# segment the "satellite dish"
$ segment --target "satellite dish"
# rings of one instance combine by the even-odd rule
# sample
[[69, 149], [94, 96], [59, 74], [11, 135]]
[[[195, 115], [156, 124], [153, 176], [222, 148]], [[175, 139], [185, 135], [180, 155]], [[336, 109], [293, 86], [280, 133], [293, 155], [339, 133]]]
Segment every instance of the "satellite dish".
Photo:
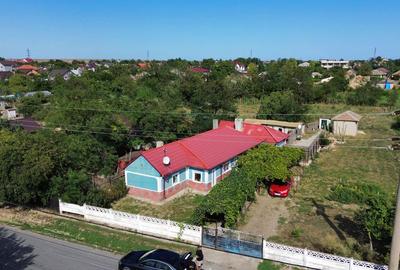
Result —
[[163, 164], [166, 166], [168, 166], [170, 163], [170, 158], [168, 156], [164, 156], [162, 162], [163, 160]]

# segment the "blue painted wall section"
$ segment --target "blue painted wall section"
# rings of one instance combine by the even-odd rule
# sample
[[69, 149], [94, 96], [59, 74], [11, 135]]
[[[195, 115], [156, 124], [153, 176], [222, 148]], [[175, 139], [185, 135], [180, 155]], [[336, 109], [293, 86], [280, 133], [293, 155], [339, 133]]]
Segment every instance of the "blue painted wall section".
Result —
[[131, 172], [136, 172], [142, 174], [150, 175], [159, 177], [160, 175], [161, 174], [142, 156], [141, 156], [138, 158], [133, 162], [126, 168], [126, 171]]
[[127, 179], [126, 179], [128, 186], [145, 189], [153, 191], [158, 191], [158, 187], [157, 183], [158, 179], [154, 177], [136, 174], [134, 173], [126, 172]]

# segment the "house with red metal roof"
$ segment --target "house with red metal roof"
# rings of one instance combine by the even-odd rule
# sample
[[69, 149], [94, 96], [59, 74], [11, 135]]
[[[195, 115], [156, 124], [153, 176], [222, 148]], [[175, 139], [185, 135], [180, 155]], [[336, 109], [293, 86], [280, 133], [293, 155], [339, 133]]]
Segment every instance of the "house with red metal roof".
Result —
[[212, 130], [145, 151], [125, 169], [125, 181], [131, 196], [151, 201], [160, 201], [169, 198], [182, 191], [188, 189], [202, 193], [206, 193], [229, 173], [236, 164], [238, 156], [262, 143], [267, 143], [279, 146], [284, 145], [288, 137], [286, 134], [265, 126], [244, 123], [240, 118], [233, 121], [220, 121]]

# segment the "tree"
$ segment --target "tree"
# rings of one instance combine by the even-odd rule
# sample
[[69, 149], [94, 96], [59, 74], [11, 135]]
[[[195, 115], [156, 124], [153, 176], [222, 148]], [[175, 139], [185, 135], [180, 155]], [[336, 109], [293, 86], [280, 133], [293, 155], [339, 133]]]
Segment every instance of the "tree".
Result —
[[382, 89], [375, 87], [370, 84], [368, 84], [359, 88], [358, 88], [348, 96], [347, 102], [352, 105], [367, 105], [372, 106], [377, 104], [379, 100], [379, 99], [383, 94], [383, 93]]
[[283, 91], [279, 92], [273, 92], [268, 96], [264, 97], [261, 101], [261, 105], [256, 118], [267, 119], [271, 119], [289, 121], [298, 121], [304, 118], [303, 114], [306, 112], [306, 105], [300, 104], [293, 93], [294, 92], [288, 91]]
[[392, 226], [394, 219], [394, 204], [384, 195], [378, 195], [370, 198], [369, 199], [366, 206], [356, 214], [355, 220], [364, 228], [368, 236], [370, 244], [370, 250], [373, 251], [375, 241], [387, 240], [387, 242], [391, 238], [392, 232]]

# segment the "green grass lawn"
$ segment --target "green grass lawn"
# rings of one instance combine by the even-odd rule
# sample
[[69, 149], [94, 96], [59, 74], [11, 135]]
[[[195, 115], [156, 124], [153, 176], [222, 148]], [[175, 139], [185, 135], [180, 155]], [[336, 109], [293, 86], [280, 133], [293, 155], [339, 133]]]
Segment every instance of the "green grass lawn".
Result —
[[[290, 216], [288, 222], [280, 225], [279, 235], [273, 241], [280, 241], [288, 244], [366, 260], [375, 260], [368, 252], [368, 242], [360, 238], [361, 233], [357, 232], [353, 218], [355, 212], [359, 209], [359, 205], [348, 205], [328, 200], [327, 197], [330, 192], [330, 188], [341, 181], [345, 181], [349, 183], [374, 183], [379, 185], [393, 198], [395, 197], [399, 165], [396, 158], [400, 157], [399, 153], [394, 152], [383, 149], [361, 148], [356, 147], [385, 146], [389, 145], [391, 141], [370, 141], [376, 138], [389, 138], [400, 133], [391, 129], [391, 125], [394, 120], [392, 116], [364, 116], [361, 121], [359, 127], [365, 134], [350, 138], [342, 145], [338, 145], [330, 150], [320, 152], [319, 156], [310, 166], [306, 167], [298, 190], [293, 194], [289, 208]], [[310, 110], [317, 112], [337, 113], [349, 109], [359, 113], [367, 113], [388, 111], [383, 108], [371, 107], [348, 107], [344, 105], [320, 105], [315, 106]]]
[[178, 222], [189, 223], [194, 210], [199, 203], [202, 197], [203, 196], [195, 194], [189, 193], [177, 198], [176, 198], [161, 205], [152, 204], [141, 201], [128, 196], [114, 203], [112, 206], [112, 209], [126, 212], [165, 219], [173, 220]]

